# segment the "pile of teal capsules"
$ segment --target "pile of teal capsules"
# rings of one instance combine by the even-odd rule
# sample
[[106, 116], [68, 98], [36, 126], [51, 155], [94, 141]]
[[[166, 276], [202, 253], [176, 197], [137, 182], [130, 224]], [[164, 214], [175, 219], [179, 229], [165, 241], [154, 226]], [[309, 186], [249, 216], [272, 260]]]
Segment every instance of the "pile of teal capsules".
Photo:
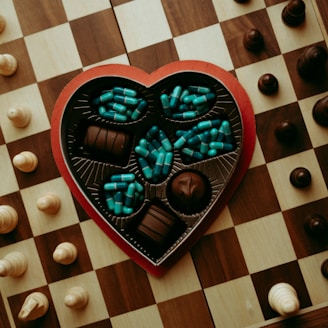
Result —
[[123, 173], [121, 174], [116, 174], [111, 176], [110, 181], [104, 184], [104, 188], [106, 201], [108, 209], [113, 213], [118, 216], [123, 215], [130, 215], [137, 209], [144, 198], [144, 187], [136, 179], [134, 173]]
[[161, 102], [163, 110], [165, 116], [178, 120], [186, 120], [193, 119], [202, 115], [209, 111], [213, 102], [216, 97], [215, 93], [209, 88], [204, 86], [190, 86], [183, 88], [179, 85], [174, 87], [172, 93], [169, 95], [164, 93], [160, 97]]
[[117, 86], [112, 88], [113, 89], [103, 91], [102, 94], [93, 100], [92, 104], [97, 107], [100, 116], [113, 121], [117, 122], [121, 122], [134, 121], [138, 119], [142, 116], [145, 111], [147, 106], [147, 102], [143, 99], [137, 97], [137, 91], [129, 88], [125, 88]]

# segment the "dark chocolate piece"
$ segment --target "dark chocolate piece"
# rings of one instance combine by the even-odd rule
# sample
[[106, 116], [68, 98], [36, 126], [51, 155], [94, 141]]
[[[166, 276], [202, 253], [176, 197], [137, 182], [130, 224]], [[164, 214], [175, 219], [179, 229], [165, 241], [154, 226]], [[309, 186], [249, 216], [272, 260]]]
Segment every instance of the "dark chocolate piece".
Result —
[[234, 0], [235, 2], [240, 3], [245, 3], [249, 1], [250, 0]]
[[309, 80], [316, 80], [324, 76], [326, 72], [326, 64], [328, 56], [327, 49], [321, 46], [312, 46], [305, 49], [303, 53], [301, 54], [297, 60], [297, 70], [299, 75], [303, 78]]
[[327, 259], [322, 263], [321, 267], [321, 271], [323, 276], [328, 279], [328, 259]]
[[178, 221], [177, 217], [160, 207], [154, 204], [150, 206], [150, 207], [140, 223], [137, 228], [138, 233], [146, 238], [153, 243], [159, 246], [165, 244], [169, 240], [172, 233]]
[[310, 185], [311, 181], [311, 174], [308, 169], [307, 169], [303, 167], [298, 167], [293, 170], [290, 175], [290, 181], [293, 186], [297, 188], [304, 188]]
[[261, 92], [267, 95], [269, 95], [277, 92], [278, 88], [278, 82], [277, 78], [273, 75], [269, 73], [266, 73], [261, 76], [258, 81], [258, 87]]
[[275, 135], [278, 140], [282, 142], [290, 142], [294, 140], [297, 134], [297, 129], [296, 125], [292, 122], [288, 120], [284, 121], [283, 121], [278, 124], [275, 129]]
[[291, 0], [284, 8], [282, 12], [282, 19], [285, 24], [292, 27], [297, 26], [303, 23], [305, 19], [305, 11], [306, 7], [304, 1], [300, 0]]
[[184, 213], [189, 214], [195, 213], [203, 210], [208, 203], [210, 198], [210, 186], [208, 180], [202, 175], [196, 172], [192, 171], [184, 171], [176, 175], [169, 184], [168, 191], [169, 202], [171, 203], [172, 207]]
[[256, 52], [260, 51], [263, 47], [264, 43], [264, 41], [263, 37], [261, 33], [258, 29], [249, 29], [244, 35], [243, 41], [244, 47], [248, 50], [255, 52]]
[[327, 233], [328, 229], [328, 223], [326, 219], [322, 216], [318, 214], [313, 214], [305, 218], [305, 228], [306, 230], [310, 235], [321, 236]]
[[325, 97], [321, 99], [316, 102], [313, 108], [312, 113], [314, 119], [318, 124], [323, 126], [328, 127], [328, 96]]

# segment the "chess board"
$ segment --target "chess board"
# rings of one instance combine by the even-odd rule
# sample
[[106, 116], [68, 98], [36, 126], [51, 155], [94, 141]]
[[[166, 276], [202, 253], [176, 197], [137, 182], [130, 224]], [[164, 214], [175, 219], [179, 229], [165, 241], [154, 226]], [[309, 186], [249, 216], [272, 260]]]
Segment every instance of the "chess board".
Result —
[[[318, 125], [312, 118], [312, 108], [315, 102], [328, 94], [328, 77], [319, 83], [308, 83], [298, 76], [295, 64], [299, 55], [310, 45], [328, 46], [328, 6], [325, 0], [306, 0], [306, 21], [301, 26], [290, 28], [281, 21], [281, 12], [288, 1], [274, 0], [253, 0], [243, 3], [227, 0], [200, 1], [146, 0], [78, 0], [36, 1], [1, 0], [1, 13], [8, 23], [0, 38], [0, 53], [10, 53], [18, 59], [18, 70], [12, 77], [0, 77], [0, 205], [12, 205], [20, 215], [17, 227], [12, 233], [0, 235], [0, 259], [13, 250], [25, 253], [28, 258], [28, 268], [22, 277], [0, 279], [0, 327], [256, 327], [328, 327], [328, 282], [321, 273], [321, 263], [328, 258], [328, 238], [314, 239], [304, 231], [304, 220], [307, 215], [318, 213], [328, 219], [328, 129]], [[55, 165], [50, 143], [50, 124], [54, 104], [64, 86], [80, 73], [94, 66], [116, 63], [136, 66], [149, 73], [170, 62], [189, 59], [206, 61], [221, 67], [236, 77], [247, 92], [253, 105], [257, 130], [256, 147], [249, 169], [233, 197], [201, 239], [161, 278], [154, 277], [143, 270], [118, 248], [88, 216], [72, 195]], [[298, 314], [290, 318], [282, 318], [270, 308], [266, 295], [272, 285], [282, 281], [294, 285], [302, 307]], [[32, 291], [40, 291], [48, 297], [50, 305], [46, 315], [35, 321], [24, 323], [16, 318], [25, 299]], [[85, 308], [77, 310], [66, 307], [63, 301], [67, 291], [72, 286], [83, 286], [89, 291], [89, 302]], [[71, 241], [78, 249], [78, 259], [71, 265], [61, 265], [52, 260], [52, 252], [63, 241]], [[298, 139], [294, 145], [287, 145], [277, 141], [274, 135], [275, 124], [287, 120], [294, 122], [298, 130]], [[248, 51], [242, 45], [243, 33], [253, 26], [262, 31], [266, 48], [257, 55]], [[39, 164], [35, 172], [23, 173], [12, 166], [12, 158], [23, 150], [30, 150], [38, 156]], [[32, 120], [26, 128], [15, 128], [6, 117], [7, 109], [22, 105], [32, 109]], [[36, 208], [37, 199], [48, 191], [61, 196], [61, 210], [55, 215], [45, 214]], [[294, 188], [289, 181], [289, 174], [295, 167], [306, 167], [312, 174], [312, 184], [304, 189]], [[279, 82], [279, 93], [269, 96], [261, 94], [257, 87], [258, 77], [267, 72], [274, 74]]]

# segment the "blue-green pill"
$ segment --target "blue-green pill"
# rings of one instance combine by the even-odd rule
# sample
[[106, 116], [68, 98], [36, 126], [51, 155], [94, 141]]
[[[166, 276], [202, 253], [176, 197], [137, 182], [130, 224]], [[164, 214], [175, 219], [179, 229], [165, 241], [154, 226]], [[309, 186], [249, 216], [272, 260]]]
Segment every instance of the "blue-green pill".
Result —
[[204, 158], [203, 154], [190, 148], [184, 147], [186, 148], [182, 148], [181, 152], [186, 155], [193, 158], [200, 160], [202, 160]]
[[209, 146], [214, 149], [221, 150], [229, 151], [233, 150], [233, 145], [228, 143], [222, 142], [218, 142], [212, 141], [214, 142], [210, 142]]
[[115, 203], [113, 195], [109, 193], [106, 193], [106, 200], [107, 208], [111, 211], [113, 211], [115, 206]]
[[207, 153], [209, 157], [213, 157], [217, 155], [217, 150], [215, 149], [209, 149], [208, 153]]
[[129, 215], [133, 213], [134, 209], [130, 207], [128, 207], [124, 205], [123, 205], [122, 209], [122, 213], [125, 215]]
[[121, 215], [123, 211], [123, 193], [122, 191], [118, 191], [114, 196], [114, 213], [117, 215]]
[[198, 105], [204, 104], [205, 103], [209, 103], [207, 102], [215, 98], [217, 96], [213, 93], [209, 93], [204, 95], [203, 95], [196, 98], [192, 101], [195, 106]]
[[144, 189], [142, 185], [137, 181], [134, 182], [134, 183], [136, 187], [136, 191], [141, 194], [142, 193]]
[[171, 143], [163, 130], [159, 130], [159, 140], [161, 143], [165, 151], [170, 151], [172, 150], [172, 146]]
[[167, 152], [165, 155], [165, 157], [162, 170], [163, 175], [166, 176], [169, 174], [173, 160], [173, 152]]
[[210, 135], [208, 131], [205, 131], [202, 135], [202, 139], [199, 150], [202, 154], [207, 154], [207, 153], [209, 149], [209, 143]]
[[187, 111], [185, 112], [179, 113], [175, 113], [171, 116], [173, 117], [171, 118], [178, 119], [186, 120], [195, 118], [197, 115], [198, 114], [194, 111]]
[[224, 120], [221, 125], [222, 130], [225, 137], [225, 139], [228, 143], [232, 143], [234, 140], [232, 133], [231, 126], [229, 122], [230, 121]]
[[183, 103], [188, 104], [189, 104], [193, 103], [193, 99], [194, 101], [197, 97], [198, 96], [194, 94], [190, 94], [190, 95], [184, 97], [183, 99]]
[[213, 120], [209, 120], [200, 122], [197, 124], [197, 128], [200, 130], [205, 130], [210, 129], [214, 127], [218, 127], [220, 125], [221, 121], [220, 119], [215, 119]]
[[156, 160], [156, 156], [155, 156], [149, 152], [149, 150], [145, 148], [140, 146], [136, 146], [135, 148], [135, 152], [144, 158], [150, 160], [150, 161], [155, 162]]
[[134, 183], [130, 183], [128, 186], [127, 190], [125, 194], [125, 198], [124, 203], [125, 206], [130, 207], [133, 205], [135, 196], [136, 187]]
[[102, 114], [104, 115], [101, 115], [105, 118], [110, 119], [117, 122], [126, 122], [127, 120], [127, 116], [122, 114], [117, 113], [114, 111], [108, 111]]
[[107, 182], [109, 183], [105, 183], [104, 188], [107, 191], [112, 191], [123, 190], [127, 188], [128, 187], [128, 183], [126, 182]]
[[118, 95], [114, 95], [114, 96], [113, 100], [121, 104], [133, 106], [133, 105], [137, 105], [138, 101], [138, 99], [136, 98], [126, 96]]
[[202, 94], [206, 94], [211, 92], [211, 89], [207, 87], [201, 86], [189, 86], [188, 88], [190, 92], [192, 92]]
[[142, 114], [147, 105], [147, 102], [145, 100], [141, 100], [138, 104], [137, 108], [134, 109], [131, 115], [131, 119], [133, 120], [137, 120]]
[[131, 97], [135, 97], [137, 94], [138, 93], [134, 90], [129, 88], [118, 87], [114, 87], [113, 90], [113, 92], [118, 94]]
[[183, 99], [184, 97], [189, 95], [189, 90], [188, 89], [184, 89], [181, 93], [179, 100], [182, 102], [183, 102]]
[[142, 158], [138, 158], [138, 161], [142, 171], [146, 179], [151, 179], [153, 176], [153, 172], [152, 168], [148, 165], [148, 163], [145, 159], [141, 157]]
[[111, 109], [118, 112], [119, 113], [126, 113], [127, 109], [126, 106], [118, 103], [112, 102], [110, 102], [106, 104], [107, 108]]
[[164, 152], [160, 152], [158, 155], [153, 171], [153, 175], [156, 176], [160, 176], [162, 172], [162, 170], [164, 163], [165, 158], [165, 154]]
[[111, 181], [114, 182], [131, 182], [135, 180], [135, 174], [131, 173], [124, 173], [122, 174], [116, 174], [111, 176]]
[[152, 140], [157, 134], [159, 130], [158, 126], [152, 126], [148, 131], [145, 136], [146, 139], [148, 140]]
[[98, 112], [100, 116], [103, 116], [107, 111], [105, 106], [99, 106], [98, 108]]
[[182, 91], [182, 87], [180, 86], [176, 86], [173, 90], [171, 95], [170, 98], [170, 104], [169, 102], [170, 108], [175, 108], [177, 105]]
[[151, 142], [147, 142], [147, 148], [151, 154], [152, 154], [157, 157], [159, 153], [158, 151]]
[[114, 96], [113, 92], [109, 91], [107, 92], [106, 92], [100, 95], [98, 98], [94, 99], [93, 104], [95, 105], [99, 105], [99, 104], [108, 102], [112, 100]]

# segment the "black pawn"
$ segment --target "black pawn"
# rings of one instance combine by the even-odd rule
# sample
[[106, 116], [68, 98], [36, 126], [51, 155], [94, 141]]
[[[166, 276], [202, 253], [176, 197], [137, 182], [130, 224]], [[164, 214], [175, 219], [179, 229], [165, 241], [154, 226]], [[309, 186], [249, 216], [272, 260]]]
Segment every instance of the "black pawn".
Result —
[[292, 122], [288, 120], [284, 121], [283, 121], [278, 124], [277, 125], [275, 129], [275, 135], [278, 140], [286, 143], [291, 142], [296, 139], [295, 138], [297, 134], [297, 129], [296, 125]]
[[321, 271], [323, 276], [328, 279], [328, 259], [327, 259], [322, 263], [321, 267]]
[[304, 51], [299, 57], [297, 61], [297, 69], [298, 73], [303, 79], [312, 80], [320, 79], [325, 74], [327, 58], [328, 58], [327, 49], [321, 46], [312, 46], [305, 49]]
[[301, 0], [291, 0], [284, 8], [282, 12], [282, 19], [286, 25], [293, 27], [297, 26], [303, 23], [305, 19], [305, 11], [306, 7], [304, 2]]
[[293, 186], [297, 188], [304, 188], [310, 185], [311, 181], [311, 174], [308, 169], [301, 167], [297, 167], [299, 168], [295, 168], [290, 174], [290, 181]]
[[276, 93], [278, 89], [278, 82], [277, 78], [273, 75], [269, 73], [266, 73], [261, 76], [258, 81], [258, 87], [260, 91], [264, 94], [269, 95]]
[[322, 236], [326, 234], [328, 229], [328, 223], [324, 217], [318, 214], [313, 214], [305, 218], [305, 230], [311, 235], [318, 236]]
[[245, 48], [250, 51], [256, 52], [260, 51], [263, 47], [264, 43], [264, 40], [262, 35], [260, 31], [256, 29], [250, 29], [244, 34], [243, 43]]
[[323, 126], [328, 127], [328, 96], [325, 97], [317, 101], [313, 107], [312, 114], [314, 119], [318, 124]]

